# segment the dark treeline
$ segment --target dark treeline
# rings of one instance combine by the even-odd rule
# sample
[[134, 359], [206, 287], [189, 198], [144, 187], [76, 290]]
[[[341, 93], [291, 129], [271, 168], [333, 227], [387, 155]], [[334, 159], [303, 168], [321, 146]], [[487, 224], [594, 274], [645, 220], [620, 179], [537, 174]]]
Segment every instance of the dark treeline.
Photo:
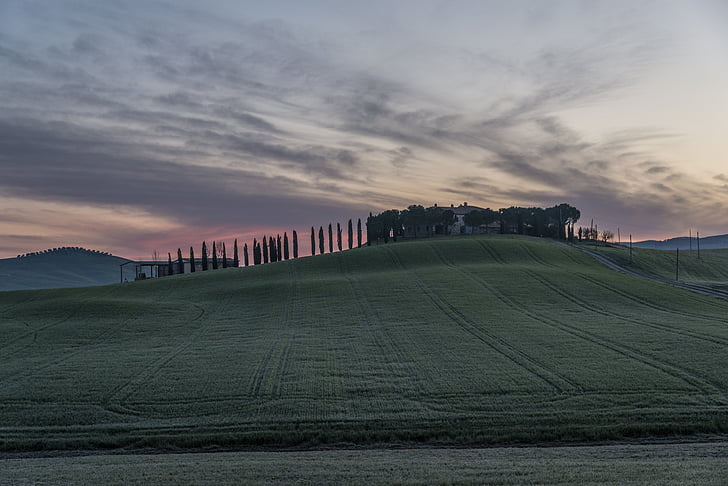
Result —
[[[299, 258], [299, 243], [297, 231], [293, 230], [290, 239], [288, 232], [274, 235], [264, 235], [261, 239], [254, 238], [250, 247], [244, 242], [242, 249], [242, 262], [239, 253], [238, 238], [233, 241], [232, 259], [228, 257], [226, 242], [212, 241], [211, 251], [206, 240], [202, 242], [201, 251], [197, 259], [194, 248], [190, 246], [188, 259], [184, 259], [180, 248], [177, 249], [177, 259], [173, 260], [172, 253], [168, 253], [168, 262], [160, 276], [199, 271], [215, 270], [223, 268], [265, 264]], [[334, 223], [328, 223], [328, 250], [331, 254], [336, 249], [343, 251], [344, 247], [342, 226], [340, 222], [336, 222], [336, 243], [334, 247]], [[311, 255], [316, 255], [316, 247], [320, 255], [326, 252], [326, 238], [323, 224], [318, 231], [318, 240], [315, 228], [311, 226]], [[354, 244], [353, 222], [350, 218], [348, 222], [348, 249], [352, 249]], [[357, 222], [357, 247], [362, 247], [361, 218]]]
[[395, 242], [398, 237], [417, 237], [437, 235], [494, 233], [507, 234], [516, 234], [574, 240], [574, 224], [580, 217], [580, 211], [576, 208], [564, 203], [549, 208], [527, 207], [510, 207], [497, 210], [469, 207], [467, 203], [458, 207], [445, 208], [436, 206], [425, 208], [420, 205], [412, 205], [403, 210], [391, 209], [375, 215], [370, 215], [367, 221], [367, 241], [383, 240], [386, 244], [391, 237]]
[[25, 258], [34, 256], [45, 255], [98, 255], [111, 256], [111, 253], [97, 250], [86, 249], [82, 247], [62, 247], [56, 248], [49, 249], [17, 255], [17, 258]]

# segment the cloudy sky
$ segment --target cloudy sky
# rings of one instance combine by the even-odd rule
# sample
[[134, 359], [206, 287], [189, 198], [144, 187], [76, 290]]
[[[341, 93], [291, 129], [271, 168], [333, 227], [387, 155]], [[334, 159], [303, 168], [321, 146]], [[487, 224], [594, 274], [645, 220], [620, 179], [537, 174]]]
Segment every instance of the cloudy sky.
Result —
[[229, 240], [341, 221], [415, 203], [447, 205], [464, 202], [485, 207], [571, 203], [582, 210], [582, 222], [642, 238], [663, 238], [698, 231], [703, 235], [728, 233], [728, 3], [724, 1], [390, 1], [131, 1], [3, 0], [0, 11], [0, 258], [56, 246], [82, 246], [142, 258], [215, 239]]

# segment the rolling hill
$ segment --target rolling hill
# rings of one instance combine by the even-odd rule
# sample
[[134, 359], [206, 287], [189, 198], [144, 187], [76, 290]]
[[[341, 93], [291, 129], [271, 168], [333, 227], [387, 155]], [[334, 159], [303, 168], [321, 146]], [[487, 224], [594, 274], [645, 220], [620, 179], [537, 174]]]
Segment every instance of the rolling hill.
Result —
[[[14, 258], [0, 259], [0, 291], [17, 290], [80, 287], [106, 285], [120, 282], [120, 265], [128, 260], [97, 251], [74, 247], [65, 247], [28, 254]], [[134, 276], [133, 268], [126, 266], [124, 276], [129, 280], [133, 280]]]
[[728, 432], [728, 302], [613, 272], [576, 249], [533, 238], [488, 236], [423, 240], [372, 247], [240, 269], [229, 269], [102, 287], [0, 293], [0, 446], [3, 450], [248, 447], [308, 447], [345, 445], [468, 445], [588, 441], [632, 438], [687, 437]]
[[[697, 237], [677, 237], [664, 240], [647, 240], [633, 243], [633, 247], [659, 250], [697, 250], [699, 244], [701, 250], [716, 249], [728, 249], [728, 235], [714, 235], [716, 236], [701, 237], [698, 243]], [[623, 245], [628, 246], [629, 242], [622, 242]]]

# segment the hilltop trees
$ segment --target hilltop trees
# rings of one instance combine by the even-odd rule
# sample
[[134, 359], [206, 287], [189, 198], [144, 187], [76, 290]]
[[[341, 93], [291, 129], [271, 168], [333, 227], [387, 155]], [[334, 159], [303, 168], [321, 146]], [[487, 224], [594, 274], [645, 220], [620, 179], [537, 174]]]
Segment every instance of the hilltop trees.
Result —
[[[481, 210], [474, 210], [468, 213], [463, 216], [464, 223], [469, 226], [475, 227], [479, 227], [483, 225], [487, 226], [497, 221], [498, 217], [498, 213], [488, 208]], [[454, 213], [449, 210], [447, 211], [453, 215], [453, 219], [449, 224], [454, 224]]]
[[262, 254], [261, 250], [260, 243], [258, 243], [256, 239], [254, 239], [253, 248], [253, 250], [254, 264], [257, 265], [261, 264], [262, 260]]
[[352, 221], [350, 218], [348, 221], [348, 249], [351, 250], [353, 246], [353, 228]]
[[341, 228], [340, 223], [337, 222], [337, 247], [339, 252], [343, 251], [342, 250], [342, 232]]
[[287, 232], [284, 232], [283, 247], [283, 256], [284, 260], [288, 260], [289, 258], [289, 242], [287, 234]]
[[[564, 239], [573, 238], [574, 224], [580, 217], [580, 211], [575, 207], [563, 203], [546, 209], [535, 207], [514, 207], [504, 208], [497, 210], [464, 207], [462, 232], [466, 231], [465, 227], [470, 227], [476, 233], [494, 223], [499, 223], [501, 233], [514, 233], [535, 236], [540, 236]], [[435, 234], [448, 234], [452, 226], [458, 222], [453, 210], [436, 206], [425, 208], [419, 205], [412, 205], [401, 211], [394, 209], [384, 211], [374, 216], [370, 213], [367, 223], [367, 244], [380, 239], [386, 243], [390, 236], [396, 241], [396, 237], [405, 235], [416, 237]]]
[[319, 233], [319, 253], [322, 254], [325, 252], [324, 239], [324, 231], [322, 226], [320, 226]]
[[171, 256], [171, 253], [168, 252], [168, 275], [173, 275], [174, 273], [174, 269]]
[[233, 263], [233, 267], [238, 268], [240, 263], [238, 252], [238, 244], [237, 237], [234, 241], [234, 250]]
[[333, 253], [333, 238], [332, 225], [333, 224], [329, 223], [328, 228], [328, 237], [329, 249], [329, 253]]
[[205, 241], [203, 241], [202, 248], [202, 254], [201, 259], [202, 257], [202, 262], [201, 267], [202, 265], [202, 271], [207, 271], [208, 269], [208, 252], [207, 247]]
[[228, 267], [228, 263], [226, 251], [226, 247], [224, 241], [222, 244], [222, 268], [226, 268]]
[[218, 267], [218, 259], [217, 254], [216, 245], [215, 241], [213, 241], [212, 254], [212, 269], [217, 271]]
[[294, 229], [292, 233], [293, 245], [293, 257], [294, 259], [298, 258], [298, 238], [297, 233]]
[[243, 252], [244, 262], [244, 266], [247, 267], [249, 266], [249, 256], [247, 243], [244, 244]]
[[361, 249], [362, 243], [362, 233], [361, 218], [359, 218], [357, 224], [357, 247]]
[[268, 242], [266, 237], [264, 236], [263, 235], [262, 241], [263, 263], [266, 264], [269, 262]]
[[316, 246], [315, 231], [313, 225], [311, 228], [311, 252], [312, 256], [316, 254]]
[[190, 272], [192, 273], [196, 271], [195, 266], [195, 261], [194, 250], [192, 246], [190, 248]]
[[184, 272], [184, 264], [182, 255], [181, 250], [182, 249], [178, 248], [177, 254], [178, 274], [183, 274]]

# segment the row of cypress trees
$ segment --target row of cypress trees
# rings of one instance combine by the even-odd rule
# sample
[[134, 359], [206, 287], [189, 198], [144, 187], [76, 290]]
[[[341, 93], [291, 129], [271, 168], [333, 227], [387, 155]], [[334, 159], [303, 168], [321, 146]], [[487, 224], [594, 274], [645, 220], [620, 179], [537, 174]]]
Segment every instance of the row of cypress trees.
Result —
[[[323, 226], [320, 226], [318, 233], [318, 244], [319, 254], [325, 253], [325, 239]], [[343, 250], [341, 225], [337, 221], [336, 226], [336, 243], [338, 251], [342, 251]], [[353, 226], [351, 218], [348, 222], [348, 250], [353, 248], [354, 241]], [[334, 251], [333, 227], [331, 223], [328, 226], [328, 242], [329, 254]], [[315, 229], [312, 225], [311, 230], [311, 254], [316, 255], [316, 234]], [[362, 234], [361, 219], [358, 219], [357, 226], [357, 246], [359, 249], [362, 245]]]
[[[276, 262], [299, 257], [298, 233], [293, 229], [292, 234], [292, 253], [288, 235], [285, 231], [283, 237], [279, 234], [275, 236], [263, 236], [260, 241], [254, 238], [251, 252], [246, 242], [243, 247], [243, 263], [246, 267], [250, 265], [250, 253], [252, 253], [252, 263], [256, 265]], [[224, 241], [219, 252], [217, 244], [213, 240], [211, 255], [208, 254], [208, 248], [206, 242], [202, 241], [201, 271], [240, 266], [238, 247], [238, 242], [235, 238], [233, 249], [233, 257], [231, 262], [227, 255], [227, 251]], [[172, 255], [168, 252], [168, 275], [185, 273], [185, 264], [181, 249], [178, 248], [176, 261], [173, 262]], [[324, 227], [320, 226], [318, 233], [318, 254], [325, 253]], [[343, 251], [342, 232], [341, 224], [336, 222], [336, 246], [339, 251]], [[354, 237], [353, 222], [349, 218], [348, 225], [348, 249], [352, 249], [354, 245]], [[328, 245], [329, 253], [334, 252], [334, 240], [333, 227], [331, 222], [328, 226]], [[194, 248], [190, 247], [189, 256], [190, 272], [195, 272], [197, 261], [195, 257]], [[361, 219], [357, 221], [357, 248], [362, 247], [362, 234]], [[315, 229], [311, 226], [311, 254], [316, 256], [316, 246]], [[220, 259], [217, 254], [221, 253]]]

